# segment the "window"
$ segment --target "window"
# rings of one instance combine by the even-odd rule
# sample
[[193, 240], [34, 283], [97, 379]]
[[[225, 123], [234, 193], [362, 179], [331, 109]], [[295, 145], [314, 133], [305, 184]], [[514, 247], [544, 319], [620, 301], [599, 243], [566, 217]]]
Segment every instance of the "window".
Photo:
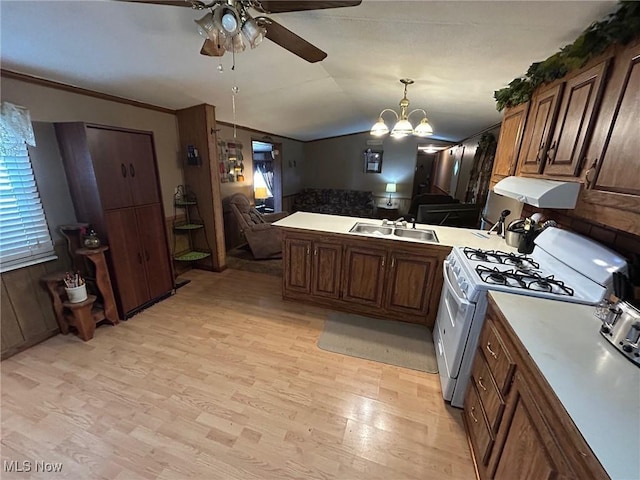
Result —
[[3, 127], [0, 148], [0, 273], [33, 264], [55, 259], [53, 245], [38, 191], [26, 144], [24, 140]]

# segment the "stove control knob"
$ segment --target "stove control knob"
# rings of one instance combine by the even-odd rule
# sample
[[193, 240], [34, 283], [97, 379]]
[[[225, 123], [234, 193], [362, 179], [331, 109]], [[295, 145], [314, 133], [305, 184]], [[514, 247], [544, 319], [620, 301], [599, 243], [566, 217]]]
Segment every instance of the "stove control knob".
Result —
[[603, 325], [601, 328], [601, 332], [605, 334], [609, 334], [610, 333], [610, 329], [609, 326]]
[[622, 348], [625, 352], [630, 353], [633, 351], [633, 347], [631, 345], [627, 344], [624, 344]]
[[461, 278], [459, 285], [462, 291], [466, 294], [466, 293], [468, 289], [468, 284], [466, 280], [462, 279]]

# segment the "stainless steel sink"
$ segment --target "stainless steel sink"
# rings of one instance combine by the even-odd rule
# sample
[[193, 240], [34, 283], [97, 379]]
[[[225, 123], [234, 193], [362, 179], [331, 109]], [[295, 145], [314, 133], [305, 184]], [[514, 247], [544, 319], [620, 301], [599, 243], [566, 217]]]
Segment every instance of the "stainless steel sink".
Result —
[[431, 230], [409, 229], [401, 228], [396, 228], [393, 233], [396, 236], [414, 239], [423, 241], [439, 243], [438, 239], [436, 235], [435, 231]]
[[391, 235], [393, 231], [393, 227], [388, 226], [384, 226], [372, 224], [363, 223], [357, 222], [350, 230], [350, 232], [357, 233], [366, 234]]
[[384, 236], [393, 235], [410, 239], [428, 242], [440, 243], [434, 230], [427, 230], [407, 228], [399, 228], [392, 225], [381, 225], [358, 222], [350, 229], [350, 232], [364, 234], [379, 236]]

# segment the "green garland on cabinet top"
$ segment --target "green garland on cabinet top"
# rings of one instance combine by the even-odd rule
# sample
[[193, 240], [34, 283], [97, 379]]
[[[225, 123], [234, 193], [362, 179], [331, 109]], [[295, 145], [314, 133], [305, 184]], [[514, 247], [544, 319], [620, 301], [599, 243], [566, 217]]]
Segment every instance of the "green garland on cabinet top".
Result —
[[518, 105], [529, 101], [534, 90], [540, 85], [563, 77], [569, 72], [583, 66], [592, 58], [602, 53], [610, 46], [616, 43], [626, 44], [640, 34], [640, 1], [621, 1], [617, 10], [601, 21], [595, 22], [584, 31], [573, 43], [566, 46], [552, 56], [541, 62], [532, 63], [524, 77], [514, 79], [508, 86], [494, 92], [497, 110]]

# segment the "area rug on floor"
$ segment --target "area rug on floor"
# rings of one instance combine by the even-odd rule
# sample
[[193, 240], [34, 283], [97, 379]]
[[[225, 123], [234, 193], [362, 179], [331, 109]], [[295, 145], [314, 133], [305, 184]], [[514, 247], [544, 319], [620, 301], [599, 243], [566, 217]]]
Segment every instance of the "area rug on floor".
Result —
[[397, 321], [393, 321], [370, 318], [353, 314], [336, 312], [329, 314], [325, 322], [323, 331], [318, 341], [318, 348], [332, 352], [366, 359], [430, 373], [437, 373], [438, 369], [431, 332], [426, 326]]
[[282, 277], [282, 258], [276, 259], [255, 260], [250, 250], [243, 247], [240, 247], [227, 251], [226, 259], [228, 268], [238, 270], [242, 270]]

